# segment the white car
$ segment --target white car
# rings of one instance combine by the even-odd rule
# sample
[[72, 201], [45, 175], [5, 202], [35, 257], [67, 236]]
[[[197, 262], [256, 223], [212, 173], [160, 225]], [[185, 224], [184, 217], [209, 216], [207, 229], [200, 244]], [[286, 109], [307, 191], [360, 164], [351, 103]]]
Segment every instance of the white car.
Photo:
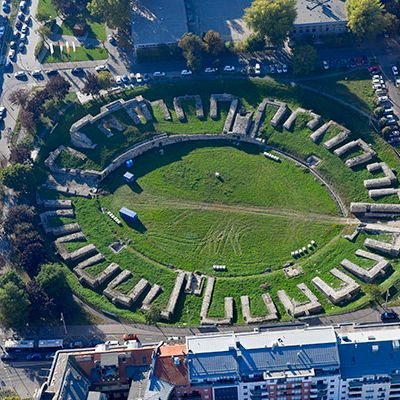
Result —
[[1, 121], [5, 118], [6, 112], [6, 108], [4, 106], [0, 106], [0, 121]]
[[226, 65], [223, 70], [225, 71], [223, 72], [233, 72], [235, 71], [235, 67], [234, 66]]
[[122, 77], [120, 76], [116, 76], [115, 79], [116, 84], [118, 85], [122, 85], [123, 83]]
[[396, 77], [395, 83], [397, 88], [398, 87], [400, 86], [400, 77]]
[[16, 53], [15, 49], [10, 49], [8, 54], [8, 58], [11, 60], [15, 60], [14, 59], [16, 55]]
[[384, 82], [384, 80], [379, 78], [374, 78], [372, 81], [373, 84], [383, 84]]
[[34, 77], [42, 77], [42, 72], [39, 68], [39, 70], [35, 70], [31, 72], [31, 75]]
[[24, 34], [28, 34], [29, 30], [29, 29], [28, 25], [24, 24], [21, 29], [21, 33]]
[[19, 71], [15, 73], [14, 76], [17, 79], [26, 79], [27, 77], [27, 75], [25, 71]]
[[109, 68], [107, 64], [103, 64], [105, 65], [100, 65], [95, 68], [95, 71], [98, 72], [105, 71], [109, 71]]
[[398, 74], [398, 70], [397, 66], [392, 66], [392, 71], [395, 76], [399, 75]]
[[281, 74], [283, 71], [281, 65], [277, 64], [276, 66], [276, 70], [278, 74]]
[[137, 85], [138, 84], [142, 84], [143, 82], [143, 78], [141, 74], [142, 73], [136, 73], [135, 77]]
[[322, 62], [324, 70], [328, 70], [329, 69], [329, 65], [328, 61], [325, 60]]
[[183, 76], [187, 76], [192, 75], [192, 71], [189, 69], [185, 69], [181, 71], [181, 75]]
[[384, 110], [384, 114], [392, 114], [393, 112], [393, 108], [389, 107], [391, 108], [385, 108]]
[[387, 102], [389, 100], [388, 96], [379, 96], [378, 99], [379, 102], [382, 103]]
[[288, 72], [288, 68], [286, 64], [284, 64], [282, 65], [283, 73], [287, 73]]
[[213, 73], [217, 72], [217, 68], [210, 67], [206, 67], [208, 68], [205, 68], [204, 72], [207, 73]]
[[255, 76], [256, 75], [260, 75], [261, 73], [261, 65], [258, 63], [256, 63], [254, 69]]
[[166, 73], [165, 75], [165, 72], [157, 71], [153, 73], [153, 77], [156, 78], [161, 77], [165, 77]]

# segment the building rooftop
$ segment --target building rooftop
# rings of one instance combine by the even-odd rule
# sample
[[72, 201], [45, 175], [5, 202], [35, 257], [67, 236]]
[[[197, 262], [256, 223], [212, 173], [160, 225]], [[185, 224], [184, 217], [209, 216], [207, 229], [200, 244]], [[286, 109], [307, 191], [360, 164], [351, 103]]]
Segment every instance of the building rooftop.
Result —
[[139, 2], [134, 2], [132, 17], [132, 35], [135, 47], [140, 47], [164, 44], [175, 44], [188, 30], [184, 0], [170, 0], [167, 2], [163, 0], [142, 0]]
[[294, 329], [288, 330], [275, 330], [259, 332], [227, 333], [210, 334], [206, 335], [190, 336], [186, 338], [186, 343], [188, 352], [195, 354], [214, 352], [219, 352], [228, 351], [231, 347], [235, 347], [236, 343], [239, 342], [243, 348], [249, 349], [270, 348], [276, 344], [281, 347], [286, 346], [293, 346], [313, 344], [336, 343], [336, 336], [333, 327], [319, 327], [317, 328]]
[[347, 18], [345, 8], [345, 0], [297, 0], [296, 3], [297, 17], [295, 21], [296, 25], [323, 23], [330, 23], [343, 21], [347, 21]]
[[239, 375], [260, 374], [265, 372], [284, 371], [290, 371], [294, 376], [301, 375], [302, 371], [308, 370], [330, 368], [339, 368], [339, 356], [337, 348], [337, 340], [333, 328], [329, 327], [314, 329], [300, 329], [281, 331], [256, 332], [235, 334], [231, 333], [187, 338], [188, 354], [188, 367], [190, 379], [201, 379], [221, 375], [234, 377]]

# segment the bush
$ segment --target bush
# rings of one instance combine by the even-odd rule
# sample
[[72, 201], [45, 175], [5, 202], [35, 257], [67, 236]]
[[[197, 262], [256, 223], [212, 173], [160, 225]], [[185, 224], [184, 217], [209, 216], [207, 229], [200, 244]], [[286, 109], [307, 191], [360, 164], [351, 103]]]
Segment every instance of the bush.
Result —
[[40, 39], [36, 45], [35, 47], [34, 54], [35, 58], [37, 59], [39, 56], [44, 46], [44, 42], [43, 39]]
[[373, 114], [375, 118], [381, 118], [383, 116], [384, 112], [384, 108], [380, 106], [374, 109]]

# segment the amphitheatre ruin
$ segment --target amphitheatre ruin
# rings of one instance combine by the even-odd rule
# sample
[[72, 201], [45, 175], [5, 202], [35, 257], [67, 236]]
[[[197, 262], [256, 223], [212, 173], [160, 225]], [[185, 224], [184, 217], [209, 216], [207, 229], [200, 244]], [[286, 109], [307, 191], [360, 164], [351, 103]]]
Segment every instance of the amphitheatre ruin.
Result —
[[[44, 163], [49, 172], [48, 180], [38, 192], [41, 222], [61, 261], [67, 266], [72, 287], [81, 298], [94, 306], [133, 320], [143, 321], [143, 314], [154, 306], [160, 307], [162, 321], [169, 323], [185, 323], [189, 317], [192, 324], [219, 325], [263, 323], [324, 313], [344, 312], [365, 306], [371, 298], [368, 289], [376, 284], [382, 293], [397, 279], [397, 260], [400, 250], [400, 225], [396, 221], [400, 214], [399, 191], [393, 156], [375, 136], [364, 136], [361, 129], [351, 129], [346, 122], [331, 119], [323, 113], [289, 100], [268, 95], [251, 104], [236, 94], [215, 91], [207, 94], [184, 94], [167, 99], [147, 97], [145, 92], [128, 98], [122, 96], [102, 105], [94, 115], [89, 113], [70, 124], [67, 142], [58, 144], [46, 155]], [[214, 131], [182, 133], [185, 126], [211, 125]], [[138, 218], [135, 222], [127, 221], [119, 212], [123, 206], [135, 211]], [[132, 142], [127, 146], [121, 144], [127, 135]]]

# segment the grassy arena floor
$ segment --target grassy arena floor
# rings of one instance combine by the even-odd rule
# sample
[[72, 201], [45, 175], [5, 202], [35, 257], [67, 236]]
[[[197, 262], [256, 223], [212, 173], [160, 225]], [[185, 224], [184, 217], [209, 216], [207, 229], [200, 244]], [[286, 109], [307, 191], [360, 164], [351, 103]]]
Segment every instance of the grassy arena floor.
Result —
[[[364, 234], [353, 244], [342, 238], [343, 233], [350, 233], [354, 227], [340, 225], [334, 216], [335, 206], [323, 187], [309, 174], [289, 162], [275, 164], [252, 152], [228, 147], [211, 148], [199, 145], [195, 150], [165, 151], [164, 157], [152, 152], [136, 162], [133, 171], [138, 178], [138, 185], [130, 189], [120, 180], [122, 169], [111, 177], [105, 187], [114, 194], [91, 200], [74, 199], [78, 221], [88, 238], [106, 257], [108, 262], [116, 262], [133, 273], [134, 278], [126, 283], [126, 291], [141, 277], [162, 286], [164, 291], [157, 301], [162, 307], [166, 305], [175, 280], [175, 273], [171, 266], [212, 273], [210, 266], [215, 263], [228, 265], [228, 271], [217, 279], [210, 312], [211, 316], [223, 316], [223, 297], [234, 296], [235, 323], [244, 323], [240, 305], [240, 295], [250, 295], [252, 314], [261, 315], [266, 312], [260, 295], [267, 290], [273, 296], [283, 320], [288, 319], [277, 298], [276, 291], [282, 288], [301, 302], [302, 296], [295, 285], [304, 281], [318, 297], [327, 313], [343, 312], [360, 307], [369, 302], [369, 296], [363, 294], [355, 301], [343, 307], [332, 306], [312, 285], [311, 280], [316, 274], [334, 286], [341, 284], [328, 272], [345, 258], [357, 262], [353, 251], [363, 247]], [[175, 95], [200, 94], [207, 110], [210, 93], [232, 93], [238, 95], [248, 111], [254, 110], [264, 97], [278, 98], [287, 102], [292, 110], [299, 106], [321, 113], [325, 120], [333, 119], [351, 129], [354, 137], [362, 137], [376, 149], [380, 158], [394, 168], [399, 168], [399, 162], [392, 149], [369, 128], [367, 121], [333, 101], [296, 87], [269, 81], [255, 79], [247, 81], [198, 81], [156, 85], [124, 93], [122, 97], [129, 98], [142, 93], [148, 100], [164, 99], [173, 115], [173, 122], [163, 121], [159, 110], [154, 109], [155, 123], [136, 128], [130, 127], [108, 139], [97, 129], [87, 133], [99, 144], [95, 150], [87, 153], [88, 158], [85, 163], [67, 156], [61, 159], [62, 165], [101, 169], [113, 158], [138, 141], [154, 133], [220, 133], [227, 109], [222, 110], [220, 120], [198, 121], [191, 107], [187, 107], [188, 123], [180, 123], [173, 113], [172, 100]], [[269, 124], [270, 111], [260, 133], [268, 143], [304, 159], [312, 154], [322, 159], [318, 169], [335, 187], [346, 202], [369, 200], [362, 180], [373, 177], [363, 169], [352, 171], [344, 166], [343, 161], [309, 139], [310, 132], [301, 117], [292, 132], [272, 128]], [[42, 147], [42, 159], [59, 144], [69, 144], [68, 130], [71, 124], [89, 111], [95, 116], [102, 104], [116, 97], [82, 106], [75, 105]], [[143, 321], [143, 314], [135, 309], [125, 310], [114, 306], [99, 293], [83, 287], [72, 272], [66, 268], [69, 281], [75, 292], [91, 304], [130, 319]], [[107, 207], [116, 213], [122, 204], [139, 211], [143, 225], [140, 233], [124, 226], [120, 228], [100, 211], [101, 207]], [[289, 280], [280, 267], [290, 259], [290, 251], [303, 244], [303, 240], [317, 240], [318, 250], [297, 261], [305, 273]], [[191, 324], [198, 324], [202, 298], [193, 296], [181, 296], [173, 324], [186, 321], [186, 308], [190, 310]], [[394, 274], [378, 284], [382, 291], [400, 279], [398, 260], [393, 260]], [[119, 254], [113, 254], [108, 245], [118, 239], [129, 241], [129, 246]], [[214, 177], [215, 170], [222, 174], [225, 182], [218, 182]], [[119, 115], [118, 119], [130, 123], [126, 115]], [[368, 287], [360, 282], [363, 293], [368, 293]], [[93, 274], [104, 268], [105, 264], [93, 269]], [[261, 289], [266, 283], [270, 289]]]

